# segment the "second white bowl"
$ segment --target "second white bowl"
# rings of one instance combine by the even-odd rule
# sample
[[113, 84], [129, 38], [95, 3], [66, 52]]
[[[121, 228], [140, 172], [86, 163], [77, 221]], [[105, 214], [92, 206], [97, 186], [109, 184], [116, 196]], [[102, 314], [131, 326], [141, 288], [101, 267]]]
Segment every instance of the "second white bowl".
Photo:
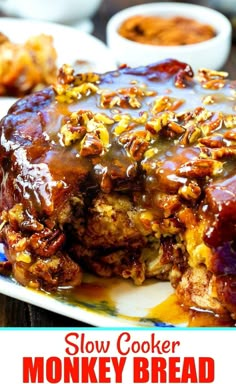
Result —
[[[202, 67], [209, 68], [217, 70], [222, 69], [230, 53], [231, 45], [232, 28], [230, 22], [224, 15], [219, 12], [207, 7], [191, 4], [169, 2], [167, 3], [152, 3], [135, 6], [123, 10], [114, 15], [109, 21], [107, 25], [107, 44], [111, 51], [117, 64], [127, 64], [131, 66], [145, 65], [165, 59], [171, 58], [186, 62], [191, 65], [195, 72]], [[157, 46], [138, 43], [127, 39], [123, 37], [117, 32], [122, 22], [135, 15], [147, 15], [165, 17], [181, 16], [194, 19], [202, 23], [211, 25], [216, 30], [216, 36], [206, 41], [199, 43], [180, 46]]]

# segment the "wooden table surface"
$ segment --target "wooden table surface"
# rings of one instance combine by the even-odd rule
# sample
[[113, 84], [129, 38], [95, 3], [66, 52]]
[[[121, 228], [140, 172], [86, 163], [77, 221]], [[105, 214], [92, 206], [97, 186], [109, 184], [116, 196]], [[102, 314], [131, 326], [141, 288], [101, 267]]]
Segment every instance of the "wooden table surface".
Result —
[[[60, 315], [51, 312], [0, 294], [0, 326], [5, 327], [79, 327], [88, 326], [88, 325]], [[151, 1], [127, 0], [103, 0], [100, 8], [93, 19], [94, 25], [94, 30], [93, 35], [105, 41], [105, 34], [106, 24], [108, 20], [113, 14], [126, 7]], [[233, 40], [231, 54], [223, 70], [229, 71], [231, 79], [236, 79], [236, 42]], [[203, 0], [194, 2], [198, 4], [207, 5], [207, 2]], [[188, 1], [193, 3], [194, 1]]]

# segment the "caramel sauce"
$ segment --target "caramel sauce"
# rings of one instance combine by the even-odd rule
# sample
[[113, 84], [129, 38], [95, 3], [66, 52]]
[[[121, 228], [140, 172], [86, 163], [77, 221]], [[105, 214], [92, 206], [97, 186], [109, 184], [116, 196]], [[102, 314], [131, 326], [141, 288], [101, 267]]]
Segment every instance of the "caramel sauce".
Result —
[[228, 316], [221, 316], [217, 315], [212, 312], [189, 308], [184, 307], [178, 300], [174, 293], [167, 298], [167, 299], [150, 310], [146, 318], [157, 319], [165, 323], [177, 326], [198, 327], [217, 327], [219, 326], [230, 327], [234, 326], [234, 321]]
[[[19, 150], [19, 168], [17, 174], [27, 172], [28, 167], [32, 167], [31, 175], [20, 179], [16, 177], [19, 193], [24, 199], [24, 204], [31, 210], [34, 205], [43, 214], [54, 209], [50, 204], [56, 194], [61, 196], [62, 202], [69, 190], [79, 187], [78, 182], [82, 184], [85, 179], [90, 180], [89, 185], [93, 182], [95, 188], [99, 186], [101, 179], [100, 174], [106, 172], [113, 180], [116, 185], [121, 179], [123, 187], [127, 183], [127, 190], [138, 175], [137, 162], [129, 155], [116, 136], [111, 133], [108, 151], [101, 156], [87, 157], [82, 157], [79, 153], [79, 144], [75, 143], [66, 148], [61, 145], [61, 139], [60, 128], [73, 111], [81, 110], [104, 113], [113, 118], [114, 114], [123, 113], [138, 117], [145, 111], [150, 111], [156, 98], [166, 94], [185, 101], [178, 108], [178, 113], [192, 110], [198, 106], [203, 106], [203, 99], [208, 95], [215, 97], [215, 103], [207, 105], [207, 109], [212, 112], [222, 110], [226, 113], [232, 113], [236, 100], [235, 90], [231, 88], [230, 84], [225, 83], [222, 95], [216, 99], [214, 91], [202, 88], [198, 83], [187, 80], [183, 87], [173, 86], [173, 76], [178, 70], [191, 74], [189, 67], [183, 64], [170, 67], [168, 62], [161, 65], [137, 68], [137, 69], [124, 68], [119, 71], [105, 74], [100, 77], [99, 93], [82, 96], [78, 101], [71, 103], [56, 102], [54, 92], [49, 88], [17, 103], [10, 109], [10, 115], [7, 116], [4, 124], [8, 127], [1, 140], [2, 146], [7, 151], [14, 147], [14, 141], [24, 142], [24, 148]], [[176, 168], [183, 162], [193, 158], [198, 149], [188, 147], [184, 149], [177, 145], [174, 139], [160, 136], [157, 140], [151, 140], [152, 148], [157, 149], [157, 155], [141, 163], [149, 168], [146, 178], [146, 188], [151, 187], [162, 190], [167, 188], [169, 192], [185, 183], [186, 179], [176, 176]], [[100, 104], [100, 93], [104, 91], [114, 91], [114, 86], [119, 90], [125, 89], [134, 83], [137, 87], [142, 86], [153, 94], [142, 98], [140, 108], [132, 108], [125, 102], [122, 107], [102, 108]], [[152, 176], [152, 164], [158, 160], [164, 164], [157, 175]], [[131, 131], [146, 131], [145, 126], [136, 123]], [[38, 185], [37, 175], [42, 174], [46, 186]], [[60, 181], [65, 182], [62, 189]], [[217, 130], [222, 134], [225, 130]], [[15, 131], [17, 126], [17, 135]]]
[[147, 316], [147, 318], [156, 319], [163, 322], [168, 324], [179, 325], [188, 323], [189, 317], [189, 311], [185, 309], [178, 303], [177, 298], [175, 294], [171, 294], [167, 299], [150, 310]]
[[[199, 221], [206, 220], [209, 228], [205, 233], [206, 240], [211, 246], [216, 262], [209, 261], [216, 271], [226, 275], [233, 274], [232, 284], [229, 278], [227, 285], [220, 275], [218, 284], [219, 290], [226, 299], [234, 305], [233, 286], [236, 273], [235, 260], [235, 251], [231, 245], [216, 252], [214, 247], [219, 245], [218, 240], [224, 241], [223, 233], [228, 233], [226, 239], [233, 243], [234, 239], [236, 218], [235, 203], [235, 161], [228, 159], [235, 155], [235, 144], [228, 139], [214, 139], [209, 146], [199, 146], [198, 135], [192, 140], [191, 124], [195, 124], [196, 132], [201, 125], [200, 136], [207, 140], [216, 132], [219, 138], [228, 130], [222, 116], [233, 117], [236, 100], [235, 85], [222, 78], [207, 79], [203, 86], [193, 79], [193, 73], [188, 65], [171, 60], [163, 63], [135, 69], [125, 68], [99, 76], [99, 91], [78, 96], [72, 103], [65, 100], [59, 103], [60, 92], [49, 88], [16, 103], [1, 123], [1, 185], [0, 206], [7, 211], [20, 202], [28, 216], [41, 220], [42, 224], [47, 224], [47, 218], [54, 218], [58, 231], [64, 231], [70, 243], [69, 232], [58, 224], [57, 213], [66, 201], [83, 194], [87, 199], [91, 199], [91, 190], [108, 194], [113, 192], [130, 197], [133, 204], [133, 210], [144, 210], [148, 207], [156, 216], [163, 228], [159, 240], [175, 239], [175, 232], [164, 232], [170, 229], [179, 232], [185, 224], [183, 219], [179, 227], [180, 214], [178, 218], [176, 213], [181, 206], [192, 211], [192, 217], [199, 215]], [[102, 150], [96, 146], [94, 155], [84, 156], [81, 152], [82, 140], [72, 141], [67, 147], [62, 140], [62, 128], [74, 112], [78, 113], [86, 112], [105, 114], [108, 119], [114, 119], [112, 126], [108, 126], [109, 141]], [[215, 325], [218, 321], [217, 317], [207, 313], [193, 311], [189, 312], [179, 306], [174, 296], [151, 310], [148, 317], [176, 324], [186, 321], [192, 326], [203, 324]], [[94, 286], [84, 282], [80, 288], [62, 292], [68, 300], [94, 302], [95, 306], [105, 301], [115, 310], [106, 287], [99, 284]], [[158, 197], [153, 193], [165, 192], [172, 197], [184, 186], [188, 187], [195, 178], [199, 182], [193, 186], [188, 195], [180, 194], [177, 201], [173, 198], [170, 211], [165, 214], [156, 203]], [[168, 101], [175, 103], [171, 98], [185, 100], [178, 105], [177, 111], [167, 122], [159, 121], [160, 113], [170, 112]], [[128, 115], [133, 119], [124, 134], [116, 135], [115, 131], [119, 120], [115, 120], [115, 116], [123, 117]], [[102, 244], [101, 251], [112, 252], [115, 247], [124, 249], [125, 246], [115, 243], [112, 249]], [[173, 261], [171, 252], [164, 248], [167, 265]], [[108, 94], [109, 103], [100, 104], [103, 92]], [[99, 139], [95, 126], [93, 134], [97, 136], [97, 141], [90, 140], [91, 151]], [[218, 154], [220, 161], [214, 159], [214, 150], [226, 151], [223, 155]], [[146, 111], [149, 119], [147, 124], [139, 122]], [[147, 147], [155, 152], [150, 158], [145, 155]], [[161, 102], [162, 95], [170, 97], [163, 106]], [[216, 222], [222, 214], [224, 228]], [[220, 167], [215, 171], [207, 166], [209, 163]], [[219, 98], [215, 98], [216, 86], [220, 86]], [[139, 157], [140, 144], [147, 144]], [[89, 123], [85, 128], [86, 134], [91, 134]], [[178, 254], [178, 268], [180, 256], [186, 262], [186, 255]], [[200, 188], [200, 194], [195, 194], [194, 186]], [[168, 222], [169, 217], [176, 219], [177, 223]], [[210, 96], [210, 101], [206, 106], [203, 102]], [[94, 250], [92, 242], [85, 245]], [[229, 255], [229, 262], [225, 262], [225, 255]], [[211, 84], [216, 80], [214, 87], [206, 88]], [[71, 128], [84, 128], [79, 124]], [[229, 202], [224, 199], [226, 193], [229, 197]], [[143, 137], [148, 137], [147, 142], [143, 143]], [[133, 141], [138, 132], [138, 139]], [[223, 141], [224, 148], [219, 147]], [[168, 249], [168, 241], [164, 245]], [[203, 164], [198, 168], [199, 161]], [[194, 221], [188, 225], [194, 225]]]
[[148, 312], [144, 319], [130, 316], [120, 312], [116, 307], [116, 302], [111, 297], [111, 288], [119, 285], [119, 280], [115, 278], [107, 279], [100, 279], [93, 276], [86, 275], [85, 281], [78, 287], [60, 290], [57, 292], [56, 296], [76, 306], [77, 305], [93, 312], [114, 316], [114, 314], [118, 318], [133, 322], [134, 321], [138, 324], [153, 324], [159, 326], [163, 323], [168, 326], [185, 327], [230, 327], [235, 326], [235, 322], [227, 315], [217, 315], [212, 312], [185, 307], [179, 302], [175, 293], [171, 294], [162, 302], [148, 310]]
[[146, 44], [164, 46], [176, 46], [194, 44], [211, 39], [216, 36], [216, 32], [212, 26], [198, 22], [197, 20], [179, 16], [168, 18], [157, 16], [151, 16], [137, 15], [129, 18], [122, 23], [118, 30], [120, 35], [128, 39], [139, 43]]
[[95, 304], [99, 304], [101, 302], [108, 302], [111, 308], [114, 304], [110, 297], [109, 291], [110, 290], [101, 283], [100, 284], [96, 282], [96, 283], [83, 282], [80, 286], [76, 288], [70, 289], [67, 291], [62, 291], [60, 292], [67, 295], [69, 300], [78, 300]]
[[108, 315], [116, 311], [115, 306], [115, 302], [111, 297], [111, 293], [110, 291], [111, 287], [117, 284], [117, 279], [105, 279], [99, 278], [85, 274], [83, 281], [80, 286], [70, 288], [59, 289], [54, 295], [62, 300], [77, 306], [81, 307], [86, 310], [90, 310], [99, 313], [103, 313]]

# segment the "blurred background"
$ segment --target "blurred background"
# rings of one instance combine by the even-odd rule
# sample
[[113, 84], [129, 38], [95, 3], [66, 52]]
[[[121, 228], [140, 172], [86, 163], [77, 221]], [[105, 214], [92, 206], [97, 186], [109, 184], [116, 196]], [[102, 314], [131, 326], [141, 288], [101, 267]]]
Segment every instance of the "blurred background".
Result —
[[[156, 2], [151, 0], [147, 1], [143, 0], [103, 0], [98, 11], [93, 18], [94, 26], [94, 32], [96, 36], [105, 41], [105, 26], [110, 17], [115, 13], [121, 10], [130, 6], [152, 2]], [[180, 2], [189, 3], [206, 6], [216, 9], [225, 14], [231, 21], [234, 28], [234, 40], [236, 37], [236, 0], [202, 0], [196, 1], [192, 0], [184, 1], [182, 0], [178, 1], [175, 2]], [[168, 0], [162, 0], [162, 2], [169, 2]], [[104, 26], [104, 28], [101, 27]]]
[[[147, 1], [143, 0], [0, 0], [0, 16], [17, 16], [57, 22], [64, 24], [76, 26], [94, 35], [104, 41], [105, 41], [105, 30], [106, 24], [110, 17], [122, 9], [132, 6], [152, 2], [156, 2], [151, 0]], [[226, 15], [231, 20], [234, 30], [234, 39], [236, 36], [236, 0], [201, 0], [197, 1], [189, 0], [184, 3], [190, 3], [207, 6], [218, 10]], [[176, 2], [184, 2], [183, 0], [181, 1], [176, 0]], [[166, 0], [162, 0], [162, 2], [169, 2]]]

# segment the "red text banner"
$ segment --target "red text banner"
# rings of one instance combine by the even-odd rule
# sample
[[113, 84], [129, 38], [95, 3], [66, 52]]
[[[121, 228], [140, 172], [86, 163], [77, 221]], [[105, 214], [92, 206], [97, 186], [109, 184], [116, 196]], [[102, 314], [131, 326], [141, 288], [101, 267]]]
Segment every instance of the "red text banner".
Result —
[[113, 329], [81, 328], [69, 329], [1, 329], [1, 338], [0, 382], [6, 384], [56, 384], [101, 383], [122, 384], [161, 383], [165, 384], [184, 383], [203, 383], [226, 384], [236, 382], [235, 360], [230, 347], [236, 338], [236, 331], [232, 330], [204, 329], [200, 330], [162, 329]]

